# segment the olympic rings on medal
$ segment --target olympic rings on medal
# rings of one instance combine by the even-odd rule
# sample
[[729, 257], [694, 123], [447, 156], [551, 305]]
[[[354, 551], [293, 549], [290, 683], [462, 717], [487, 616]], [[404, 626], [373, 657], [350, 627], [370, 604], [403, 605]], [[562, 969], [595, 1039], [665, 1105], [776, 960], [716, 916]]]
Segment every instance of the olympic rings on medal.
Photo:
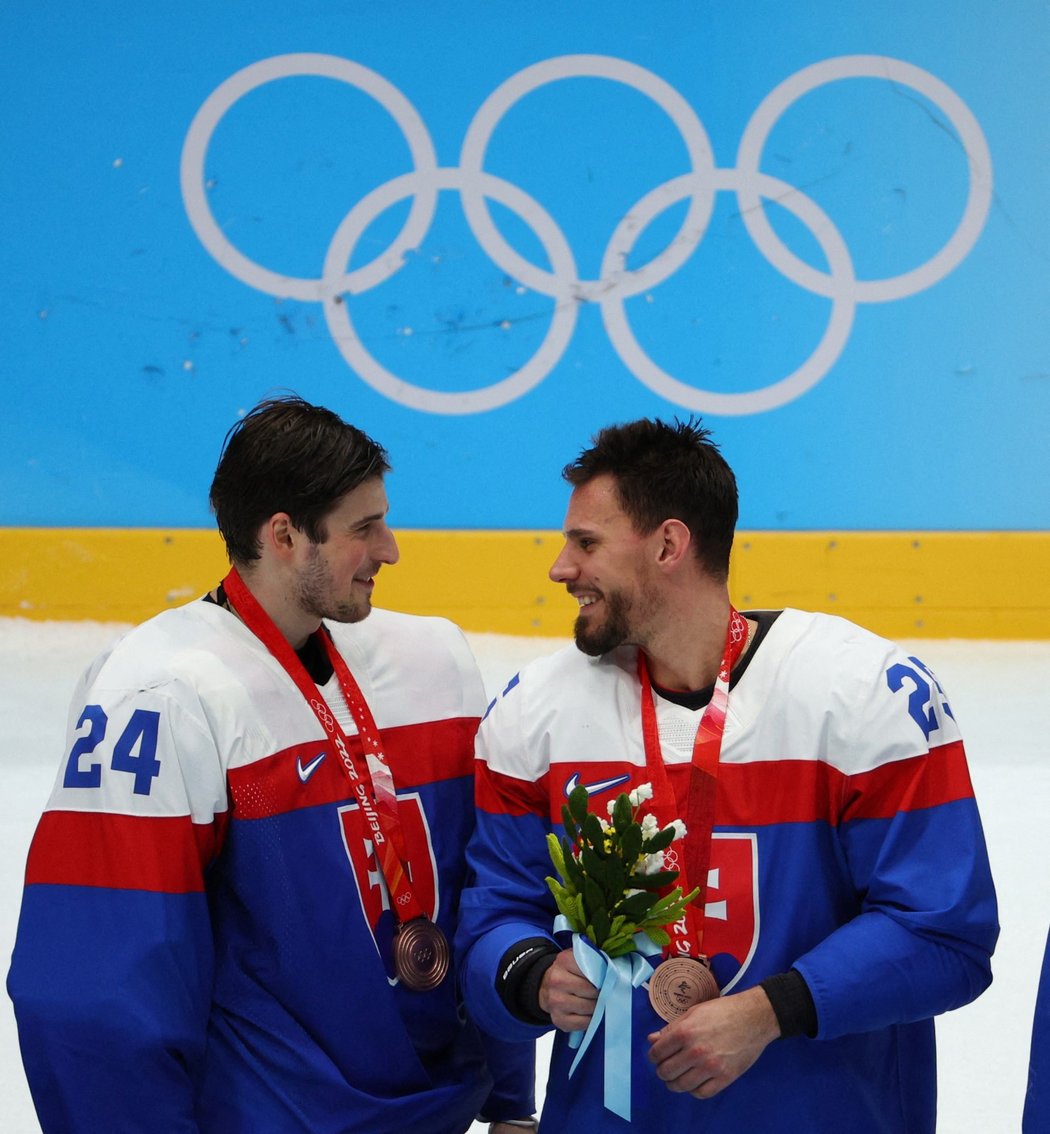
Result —
[[[922, 68], [883, 56], [851, 55], [821, 61], [791, 75], [762, 100], [743, 132], [735, 169], [716, 169], [708, 135], [692, 108], [672, 86], [642, 67], [614, 57], [576, 54], [552, 58], [523, 69], [501, 84], [477, 110], [464, 137], [458, 169], [438, 167], [433, 143], [419, 113], [398, 89], [377, 73], [349, 60], [325, 54], [297, 53], [272, 57], [244, 68], [220, 84], [198, 110], [185, 139], [180, 168], [181, 189], [188, 217], [203, 246], [233, 277], [270, 295], [322, 303], [329, 331], [344, 358], [362, 379], [389, 399], [425, 413], [462, 414], [489, 411], [519, 398], [540, 383], [558, 363], [571, 341], [579, 302], [598, 302], [609, 341], [635, 377], [663, 398], [691, 410], [729, 415], [761, 413], [788, 403], [820, 382], [847, 344], [857, 303], [885, 302], [915, 294], [944, 278], [968, 255], [982, 231], [992, 200], [992, 169], [989, 148], [977, 120], [952, 89]], [[225, 113], [248, 92], [279, 78], [316, 75], [349, 84], [371, 96], [389, 113], [405, 136], [415, 169], [377, 187], [353, 206], [333, 234], [319, 278], [290, 277], [270, 270], [243, 255], [218, 227], [207, 199], [203, 165], [211, 139]], [[821, 208], [801, 191], [759, 170], [766, 141], [778, 120], [794, 102], [823, 84], [855, 77], [882, 79], [913, 88], [935, 104], [952, 123], [967, 157], [970, 182], [964, 213], [948, 242], [926, 262], [895, 277], [859, 281], [842, 235]], [[572, 249], [546, 209], [520, 188], [484, 170], [485, 152], [496, 128], [516, 102], [545, 84], [579, 76], [623, 83], [649, 98], [667, 114], [685, 142], [691, 170], [652, 189], [622, 218], [603, 253], [599, 279], [579, 279]], [[440, 191], [458, 191], [468, 224], [490, 259], [510, 276], [554, 301], [550, 328], [533, 356], [516, 372], [480, 389], [451, 393], [419, 387], [389, 372], [367, 351], [353, 327], [349, 299], [393, 278], [430, 229]], [[628, 322], [624, 301], [665, 281], [685, 263], [703, 239], [719, 191], [735, 193], [748, 234], [768, 262], [789, 281], [832, 302], [827, 327], [810, 356], [796, 371], [757, 389], [733, 394], [706, 390], [665, 372], [643, 351]], [[783, 244], [770, 225], [762, 202], [773, 198], [810, 229], [826, 260], [826, 271], [804, 263]], [[349, 270], [351, 255], [368, 226], [390, 206], [411, 196], [412, 202], [403, 227], [386, 250], [363, 266]], [[638, 237], [660, 213], [683, 199], [689, 203], [678, 233], [660, 253], [636, 269], [625, 266]], [[488, 199], [499, 202], [531, 226], [548, 257], [549, 270], [530, 263], [504, 240], [489, 214]]]

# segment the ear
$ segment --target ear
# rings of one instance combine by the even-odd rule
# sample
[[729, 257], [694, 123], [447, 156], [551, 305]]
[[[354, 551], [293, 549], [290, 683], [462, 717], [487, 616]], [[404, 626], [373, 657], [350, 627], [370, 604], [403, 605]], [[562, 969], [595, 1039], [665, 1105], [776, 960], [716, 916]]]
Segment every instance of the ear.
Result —
[[280, 559], [287, 559], [293, 554], [296, 547], [304, 538], [302, 534], [295, 526], [286, 512], [273, 514], [261, 527], [259, 535], [264, 554], [269, 553]]
[[659, 538], [658, 563], [665, 567], [676, 567], [686, 560], [691, 548], [692, 537], [689, 528], [682, 521], [675, 519], [668, 519], [661, 524], [655, 533]]

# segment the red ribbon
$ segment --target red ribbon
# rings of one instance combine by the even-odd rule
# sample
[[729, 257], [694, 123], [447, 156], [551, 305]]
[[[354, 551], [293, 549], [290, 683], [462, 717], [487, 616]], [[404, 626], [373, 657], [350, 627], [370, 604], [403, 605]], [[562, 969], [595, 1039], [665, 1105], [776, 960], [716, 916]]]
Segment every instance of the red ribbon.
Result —
[[[701, 717], [694, 740], [687, 802], [685, 847], [677, 881], [685, 894], [698, 885], [700, 893], [679, 921], [670, 927], [671, 943], [664, 950], [665, 955], [702, 956], [707, 883], [715, 814], [718, 772], [729, 694], [730, 672], [746, 647], [748, 632], [747, 621], [731, 606], [723, 654], [712, 696]], [[654, 792], [652, 807], [662, 830], [676, 818], [676, 804], [663, 759], [651, 680], [644, 651], [638, 650], [638, 674], [641, 685], [641, 703], [643, 738], [647, 769]]]
[[332, 665], [359, 733], [365, 760], [360, 768], [353, 758], [346, 734], [294, 650], [233, 567], [223, 582], [223, 588], [232, 609], [260, 640], [293, 680], [335, 746], [357, 802], [363, 836], [372, 842], [391, 898], [395, 916], [400, 923], [425, 914], [411, 887], [406, 842], [399, 816], [394, 784], [375, 721], [356, 681], [328, 634], [320, 627], [312, 636], [318, 639]]

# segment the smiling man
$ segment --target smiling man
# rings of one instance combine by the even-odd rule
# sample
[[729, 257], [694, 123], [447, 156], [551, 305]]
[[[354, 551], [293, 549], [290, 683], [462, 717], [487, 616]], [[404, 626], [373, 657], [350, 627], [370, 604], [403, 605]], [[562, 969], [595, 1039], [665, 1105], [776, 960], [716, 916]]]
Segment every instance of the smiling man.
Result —
[[206, 598], [161, 614], [132, 631], [88, 668], [74, 696], [65, 761], [31, 847], [10, 981], [26, 1074], [45, 1134], [134, 1130], [223, 1134], [464, 1132], [480, 1114], [501, 1134], [532, 1125], [533, 1050], [484, 1037], [464, 1017], [449, 945], [466, 873], [462, 849], [473, 827], [472, 742], [484, 701], [481, 679], [463, 636], [450, 622], [371, 609], [376, 579], [399, 559], [383, 479], [389, 467], [383, 448], [328, 410], [289, 396], [262, 402], [230, 430], [212, 485], [211, 502], [233, 567]]
[[[605, 429], [564, 473], [573, 488], [565, 524], [565, 544], [549, 574], [579, 601], [574, 646], [527, 666], [492, 706], [478, 734], [477, 827], [468, 852], [477, 880], [464, 894], [459, 938], [467, 1003], [483, 1026], [513, 1039], [557, 1028], [541, 1124], [544, 1134], [640, 1129], [708, 1134], [771, 1131], [934, 1134], [936, 1089], [933, 1016], [971, 1001], [987, 986], [998, 929], [994, 889], [960, 735], [944, 692], [920, 660], [842, 619], [794, 610], [734, 610], [727, 583], [737, 511], [736, 478], [701, 425], [643, 420]], [[659, 949], [637, 938], [634, 956], [603, 957], [582, 934], [567, 934], [545, 879], [554, 873], [546, 840], [559, 826], [568, 796], [601, 817], [621, 793], [630, 792], [660, 829], [682, 818], [687, 834], [667, 848], [684, 892], [701, 891]], [[584, 899], [610, 885], [609, 844], [590, 837], [587, 851], [577, 850]]]

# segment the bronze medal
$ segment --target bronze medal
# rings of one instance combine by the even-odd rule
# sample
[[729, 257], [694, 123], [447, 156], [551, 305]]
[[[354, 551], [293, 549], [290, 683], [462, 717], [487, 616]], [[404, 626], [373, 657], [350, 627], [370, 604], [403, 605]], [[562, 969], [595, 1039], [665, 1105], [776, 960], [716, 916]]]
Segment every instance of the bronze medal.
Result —
[[394, 968], [398, 979], [405, 987], [413, 991], [423, 992], [432, 990], [441, 984], [448, 972], [450, 960], [449, 944], [441, 928], [426, 917], [419, 917], [399, 925], [393, 941]]
[[676, 1020], [694, 1005], [718, 997], [721, 991], [706, 959], [682, 956], [675, 956], [665, 960], [657, 966], [648, 984], [650, 1002], [659, 1016], [669, 1022]]

